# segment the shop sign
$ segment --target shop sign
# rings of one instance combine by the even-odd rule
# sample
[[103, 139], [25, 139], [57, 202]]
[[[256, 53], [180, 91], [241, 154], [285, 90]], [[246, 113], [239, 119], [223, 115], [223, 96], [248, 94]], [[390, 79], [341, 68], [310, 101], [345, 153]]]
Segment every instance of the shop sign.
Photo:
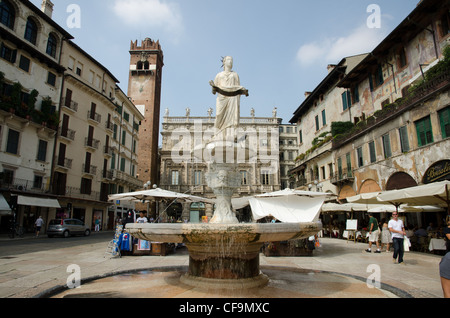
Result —
[[439, 181], [450, 180], [450, 160], [443, 160], [433, 164], [433, 165], [429, 167], [425, 174], [423, 178], [423, 183], [426, 184]]

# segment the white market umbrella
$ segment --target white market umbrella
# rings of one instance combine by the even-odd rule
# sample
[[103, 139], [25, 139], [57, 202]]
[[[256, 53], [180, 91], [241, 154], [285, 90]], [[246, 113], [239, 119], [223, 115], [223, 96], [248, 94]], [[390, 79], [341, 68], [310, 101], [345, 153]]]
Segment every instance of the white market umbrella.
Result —
[[411, 206], [416, 206], [431, 205], [435, 206], [446, 207], [449, 214], [450, 214], [450, 181], [442, 181], [439, 182], [421, 185], [413, 187], [396, 190], [388, 191], [379, 195], [377, 199], [381, 202], [388, 202], [396, 206], [400, 206], [402, 204], [407, 204]]
[[369, 209], [368, 212], [375, 213], [381, 213], [386, 212], [391, 213], [396, 212], [396, 211], [401, 213], [416, 212], [438, 212], [443, 210], [443, 208], [434, 206], [415, 206], [403, 205], [399, 206], [397, 211], [396, 206], [392, 205], [388, 204], [390, 205], [382, 205]]
[[159, 199], [179, 199], [187, 201], [198, 202], [202, 202], [213, 203], [213, 200], [191, 195], [187, 194], [170, 191], [158, 188], [155, 189], [145, 190], [125, 193], [109, 195], [109, 201], [114, 201], [118, 200], [131, 201], [136, 200], [145, 201]]
[[352, 203], [357, 203], [369, 205], [370, 204], [379, 204], [377, 205], [383, 204], [379, 202], [378, 197], [382, 192], [381, 191], [379, 192], [362, 193], [351, 197], [346, 197], [347, 202]]

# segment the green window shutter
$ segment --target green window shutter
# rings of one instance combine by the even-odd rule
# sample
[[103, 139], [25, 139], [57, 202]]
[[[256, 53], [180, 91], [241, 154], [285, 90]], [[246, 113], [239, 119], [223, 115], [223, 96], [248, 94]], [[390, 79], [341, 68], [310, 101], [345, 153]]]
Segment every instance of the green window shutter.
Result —
[[410, 150], [409, 142], [408, 138], [407, 127], [405, 126], [399, 128], [400, 141], [401, 145], [401, 150], [402, 152], [406, 152]]
[[418, 145], [419, 147], [424, 146], [434, 141], [433, 138], [432, 130], [431, 121], [429, 116], [426, 117], [416, 122], [416, 128], [418, 141]]
[[450, 107], [448, 107], [445, 109], [440, 111], [439, 114], [440, 123], [442, 136], [443, 139], [449, 137], [450, 137]]
[[348, 107], [347, 91], [346, 93], [345, 91], [342, 95], [343, 108], [344, 112]]
[[374, 141], [373, 141], [369, 143], [370, 159], [371, 163], [374, 163], [376, 160], [376, 158], [375, 145]]

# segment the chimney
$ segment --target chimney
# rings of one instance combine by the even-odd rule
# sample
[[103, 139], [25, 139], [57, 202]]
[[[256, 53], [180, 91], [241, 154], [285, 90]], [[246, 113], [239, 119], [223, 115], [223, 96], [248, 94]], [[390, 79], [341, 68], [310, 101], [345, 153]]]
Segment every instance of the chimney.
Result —
[[311, 96], [312, 92], [306, 91], [308, 92], [305, 92], [304, 96], [305, 94], [305, 98], [307, 98], [310, 94]]
[[49, 0], [42, 0], [41, 9], [41, 11], [45, 13], [45, 14], [51, 18], [52, 18], [53, 8], [54, 4]]

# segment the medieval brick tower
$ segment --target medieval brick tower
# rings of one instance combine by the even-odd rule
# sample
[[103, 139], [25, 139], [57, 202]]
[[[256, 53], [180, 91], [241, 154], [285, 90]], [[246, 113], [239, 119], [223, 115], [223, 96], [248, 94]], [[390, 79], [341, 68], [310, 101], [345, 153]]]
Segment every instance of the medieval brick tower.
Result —
[[144, 111], [144, 118], [139, 130], [139, 150], [138, 148], [139, 160], [138, 171], [139, 179], [145, 183], [149, 181], [153, 184], [159, 184], [159, 176], [158, 147], [159, 135], [160, 113], [161, 88], [163, 61], [163, 52], [158, 40], [155, 42], [149, 38], [142, 41], [141, 46], [138, 46], [138, 41], [131, 42], [130, 53], [130, 68], [128, 90], [128, 95], [139, 110], [140, 109]]

